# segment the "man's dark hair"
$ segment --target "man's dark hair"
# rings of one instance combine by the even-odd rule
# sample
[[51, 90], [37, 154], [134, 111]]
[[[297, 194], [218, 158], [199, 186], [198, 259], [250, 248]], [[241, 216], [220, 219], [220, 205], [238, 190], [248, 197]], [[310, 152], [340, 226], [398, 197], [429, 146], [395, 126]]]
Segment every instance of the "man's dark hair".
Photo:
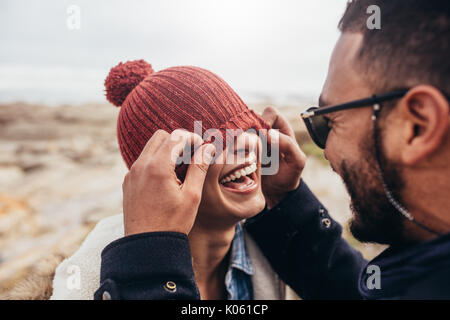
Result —
[[[449, 45], [450, 35], [450, 0], [354, 0], [348, 2], [345, 12], [339, 23], [339, 29], [343, 32], [358, 32], [363, 34], [363, 42], [358, 57], [358, 70], [368, 83], [377, 92], [400, 88], [405, 88], [420, 84], [429, 84], [448, 94], [450, 93], [450, 49]], [[380, 15], [381, 29], [369, 29], [366, 24], [367, 20], [373, 13], [367, 13], [367, 8], [372, 5], [377, 5], [380, 9]]]

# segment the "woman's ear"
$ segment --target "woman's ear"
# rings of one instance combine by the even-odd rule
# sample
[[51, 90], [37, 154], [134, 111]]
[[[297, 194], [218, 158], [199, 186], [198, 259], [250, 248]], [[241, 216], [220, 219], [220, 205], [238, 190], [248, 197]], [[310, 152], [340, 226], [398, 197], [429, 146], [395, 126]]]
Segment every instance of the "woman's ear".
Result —
[[399, 103], [399, 111], [403, 118], [406, 132], [403, 146], [401, 154], [402, 162], [408, 165], [414, 165], [428, 157], [438, 150], [443, 143], [450, 126], [449, 123], [450, 118], [449, 103], [447, 99], [439, 90], [432, 86], [428, 85], [420, 85], [411, 89]]

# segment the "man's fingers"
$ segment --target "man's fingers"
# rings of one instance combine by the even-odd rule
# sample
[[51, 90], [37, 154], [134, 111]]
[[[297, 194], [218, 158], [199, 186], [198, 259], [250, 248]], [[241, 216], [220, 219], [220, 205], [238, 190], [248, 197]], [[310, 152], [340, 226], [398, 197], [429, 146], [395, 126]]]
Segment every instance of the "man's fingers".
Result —
[[159, 148], [163, 143], [170, 135], [169, 133], [163, 130], [159, 129], [152, 136], [146, 144], [143, 149], [139, 158], [143, 162], [156, 153]]
[[302, 168], [303, 168], [306, 162], [306, 156], [297, 144], [296, 140], [289, 136], [275, 130], [270, 129], [268, 134], [271, 145], [278, 145], [280, 153], [284, 155], [284, 160], [289, 163], [297, 165]]
[[274, 123], [277, 117], [277, 112], [273, 107], [269, 106], [270, 107], [265, 108], [261, 116], [268, 124], [272, 126]]
[[200, 147], [194, 154], [192, 163], [189, 166], [187, 172], [186, 177], [183, 184], [183, 191], [190, 193], [194, 197], [193, 201], [199, 203], [203, 187], [204, 182], [207, 172], [215, 153], [215, 146], [212, 144], [205, 144]]
[[203, 144], [203, 139], [197, 134], [181, 129], [177, 129], [170, 134], [170, 137], [167, 137], [161, 147], [158, 151], [158, 155], [159, 161], [168, 162], [174, 167], [178, 164], [177, 161], [182, 155], [182, 160], [186, 163], [188, 163], [192, 156], [192, 151], [195, 150]]
[[273, 129], [278, 129], [280, 132], [285, 134], [293, 138], [295, 138], [295, 134], [293, 130], [288, 122], [275, 108], [271, 107], [267, 107], [263, 112], [261, 116], [268, 124], [270, 124]]

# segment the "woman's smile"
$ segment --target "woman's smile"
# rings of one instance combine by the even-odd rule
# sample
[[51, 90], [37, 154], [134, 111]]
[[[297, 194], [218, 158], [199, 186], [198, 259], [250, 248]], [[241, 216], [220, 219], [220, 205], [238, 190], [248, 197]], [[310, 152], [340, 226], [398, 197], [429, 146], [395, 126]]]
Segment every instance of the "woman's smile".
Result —
[[256, 134], [244, 132], [238, 136], [234, 144], [226, 148], [223, 152], [219, 154], [214, 163], [209, 167], [206, 179], [203, 188], [202, 200], [199, 207], [199, 212], [197, 219], [204, 217], [205, 224], [211, 224], [211, 216], [216, 217], [212, 221], [218, 226], [232, 224], [251, 217], [262, 211], [265, 205], [265, 201], [261, 186], [261, 167], [260, 160], [261, 140]]
[[257, 171], [257, 164], [255, 158], [254, 162], [247, 162], [234, 168], [224, 175], [219, 179], [220, 185], [224, 190], [231, 192], [243, 194], [247, 194], [257, 190], [258, 186]]

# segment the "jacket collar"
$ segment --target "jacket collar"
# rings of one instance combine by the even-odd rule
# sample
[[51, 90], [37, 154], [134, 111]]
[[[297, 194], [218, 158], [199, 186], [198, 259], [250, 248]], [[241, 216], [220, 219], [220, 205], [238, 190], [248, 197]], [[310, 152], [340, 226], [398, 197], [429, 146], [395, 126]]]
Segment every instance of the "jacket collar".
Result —
[[[366, 267], [362, 269], [359, 280], [359, 290], [363, 297], [367, 299], [380, 299], [394, 297], [400, 295], [410, 286], [419, 279], [442, 268], [450, 268], [450, 233], [429, 241], [407, 247], [390, 247], [368, 263]], [[371, 266], [379, 267], [381, 288], [375, 288], [369, 289], [367, 284], [373, 274], [373, 268], [368, 268]]]

